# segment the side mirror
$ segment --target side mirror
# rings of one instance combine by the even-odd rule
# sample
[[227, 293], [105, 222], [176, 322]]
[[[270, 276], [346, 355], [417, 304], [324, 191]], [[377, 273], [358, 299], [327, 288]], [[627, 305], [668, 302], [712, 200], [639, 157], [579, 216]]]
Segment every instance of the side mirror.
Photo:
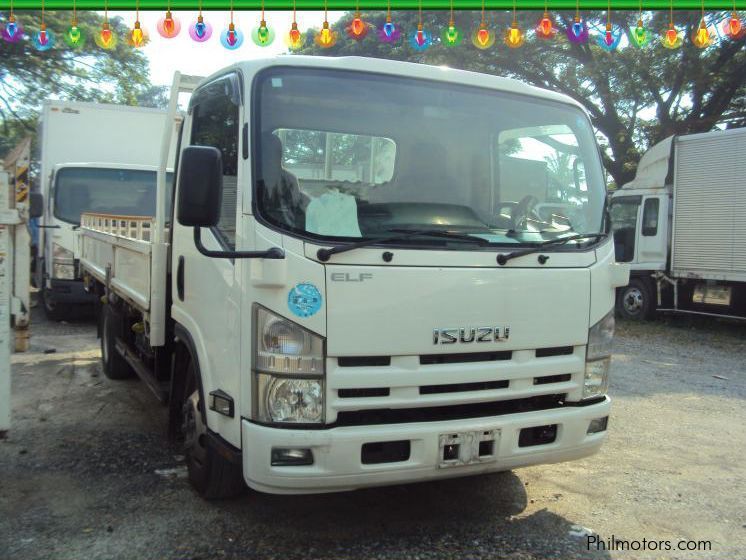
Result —
[[42, 193], [38, 192], [29, 192], [29, 218], [39, 218], [43, 216], [44, 210], [44, 202]]
[[180, 225], [198, 227], [211, 227], [217, 225], [220, 217], [223, 187], [222, 153], [215, 147], [199, 146], [190, 146], [183, 149], [180, 160], [179, 187], [177, 214], [177, 219]]
[[181, 225], [193, 227], [194, 242], [197, 249], [202, 255], [213, 258], [252, 258], [285, 259], [285, 254], [281, 248], [275, 247], [262, 251], [213, 251], [204, 246], [201, 240], [201, 229], [216, 226], [220, 219], [223, 191], [223, 173], [221, 152], [217, 148], [202, 146], [189, 146], [182, 151], [180, 162], [177, 219]]

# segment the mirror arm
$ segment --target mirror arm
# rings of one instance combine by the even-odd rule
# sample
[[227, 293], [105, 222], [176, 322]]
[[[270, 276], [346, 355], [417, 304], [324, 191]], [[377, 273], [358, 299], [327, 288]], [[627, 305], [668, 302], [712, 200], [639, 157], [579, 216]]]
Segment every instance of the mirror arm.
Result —
[[213, 251], [208, 249], [202, 244], [201, 237], [201, 227], [194, 227], [194, 242], [197, 249], [200, 253], [208, 257], [215, 258], [229, 258], [233, 259], [252, 258], [281, 259], [285, 258], [284, 250], [278, 247], [273, 247], [264, 251]]

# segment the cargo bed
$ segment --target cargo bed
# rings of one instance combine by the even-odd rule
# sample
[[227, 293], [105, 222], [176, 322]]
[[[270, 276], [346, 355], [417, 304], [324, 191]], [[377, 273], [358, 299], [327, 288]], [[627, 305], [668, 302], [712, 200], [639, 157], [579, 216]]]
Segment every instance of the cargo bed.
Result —
[[122, 216], [92, 213], [84, 213], [81, 218], [81, 254], [80, 263], [83, 270], [140, 310], [146, 313], [150, 311], [151, 302], [152, 234], [155, 220], [151, 217], [135, 216]]

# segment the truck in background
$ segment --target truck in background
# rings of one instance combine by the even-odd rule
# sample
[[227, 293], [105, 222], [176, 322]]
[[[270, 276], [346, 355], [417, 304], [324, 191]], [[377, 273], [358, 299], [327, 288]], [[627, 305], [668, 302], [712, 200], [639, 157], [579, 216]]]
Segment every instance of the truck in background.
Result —
[[[100, 331], [104, 373], [112, 379], [137, 374], [169, 408], [171, 430], [182, 439], [191, 483], [205, 498], [231, 496], [245, 487], [273, 493], [315, 493], [495, 472], [523, 466], [576, 459], [597, 452], [605, 439], [611, 404], [607, 395], [616, 288], [628, 282], [628, 265], [616, 263], [609, 225], [605, 218], [606, 190], [599, 152], [588, 114], [571, 98], [503, 78], [431, 66], [374, 59], [293, 56], [237, 63], [203, 80], [175, 75], [168, 120], [174, 118], [179, 92], [192, 92], [181, 135], [173, 208], [168, 203], [166, 161], [172, 130], [164, 130], [155, 216], [149, 219], [90, 212], [83, 215], [81, 263], [89, 287], [103, 302]], [[530, 182], [516, 175], [517, 169], [532, 169]]]
[[39, 290], [45, 313], [51, 319], [58, 320], [69, 316], [76, 306], [94, 304], [93, 296], [84, 290], [79, 270], [79, 236], [80, 214], [86, 211], [139, 215], [152, 215], [155, 203], [156, 170], [159, 163], [160, 143], [166, 117], [165, 110], [105, 104], [59, 101], [48, 101], [44, 104], [40, 120], [37, 158], [40, 166], [40, 191], [44, 197], [45, 209], [40, 225], [36, 260], [34, 264], [34, 284]]
[[631, 265], [631, 279], [627, 286], [618, 289], [616, 308], [620, 316], [630, 319], [648, 319], [655, 310], [746, 319], [746, 128], [682, 136], [672, 136], [654, 146], [643, 155], [634, 180], [613, 193], [610, 204], [617, 260]]

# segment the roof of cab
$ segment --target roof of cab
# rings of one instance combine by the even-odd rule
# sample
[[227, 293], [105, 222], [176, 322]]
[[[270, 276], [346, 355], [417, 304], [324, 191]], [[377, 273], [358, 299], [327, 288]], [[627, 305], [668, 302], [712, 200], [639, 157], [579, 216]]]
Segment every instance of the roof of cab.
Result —
[[301, 55], [279, 55], [275, 56], [249, 60], [233, 64], [205, 79], [207, 81], [224, 74], [230, 69], [240, 69], [251, 75], [266, 68], [279, 66], [288, 67], [325, 68], [341, 70], [349, 70], [447, 82], [492, 89], [535, 97], [573, 105], [587, 113], [582, 104], [566, 95], [529, 85], [517, 80], [481, 73], [423, 64], [357, 56], [345, 57], [305, 56]]

